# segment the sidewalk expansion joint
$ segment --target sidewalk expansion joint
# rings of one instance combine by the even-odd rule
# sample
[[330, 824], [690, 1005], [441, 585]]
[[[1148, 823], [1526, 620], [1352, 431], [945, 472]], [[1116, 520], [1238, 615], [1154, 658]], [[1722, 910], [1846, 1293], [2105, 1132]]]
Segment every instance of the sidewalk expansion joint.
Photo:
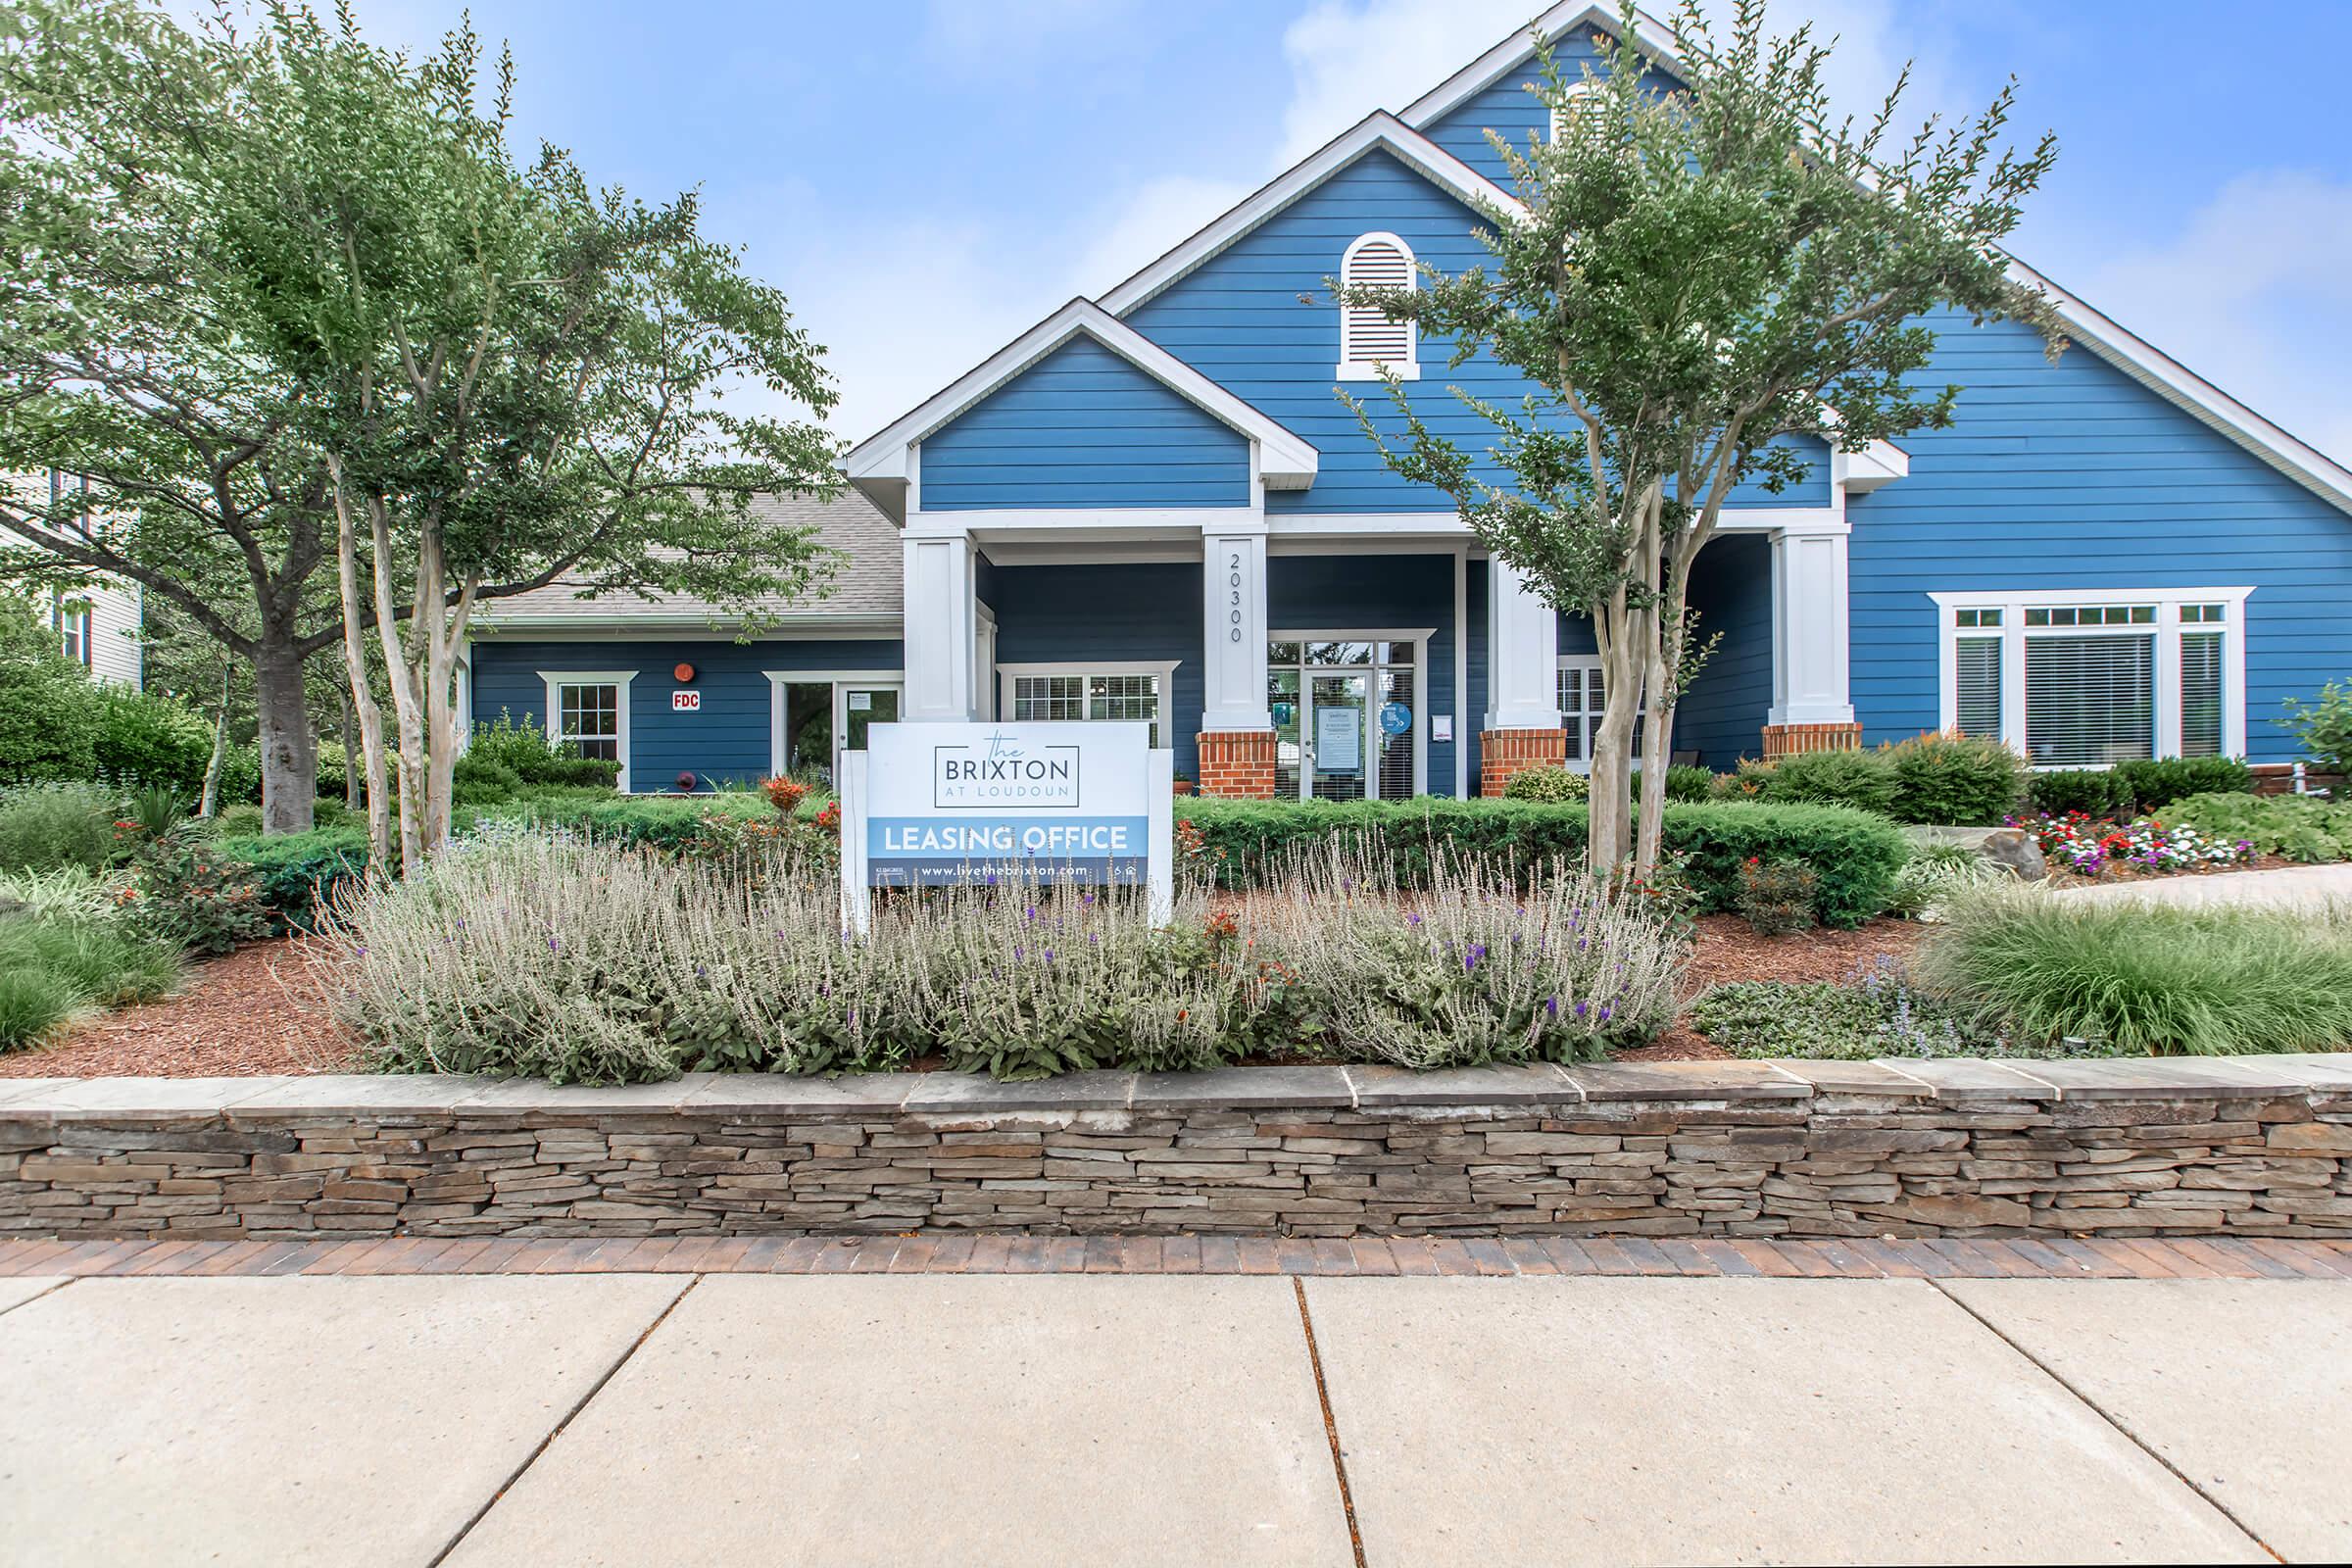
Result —
[[1366, 1557], [1340, 1437], [1316, 1340], [1302, 1278], [1294, 1274], [1292, 1279], [1306, 1348], [1326, 1433], [1356, 1568], [1366, 1568]]
[[700, 1284], [703, 1276], [698, 1273], [687, 1280], [646, 1327], [631, 1341], [531, 1450], [427, 1563], [426, 1568], [439, 1568], [518, 1482], [567, 1428], [570, 1422], [593, 1400], [662, 1326], [679, 1303]]
[[2256, 1547], [2275, 1560], [2282, 1563], [2287, 1560], [2240, 1516], [2166, 1455], [2144, 1440], [2104, 1405], [1945, 1286], [1943, 1281], [1931, 1278], [1925, 1282], [2069, 1395], [2103, 1420], [2123, 1438], [2143, 1452], [2244, 1535]]

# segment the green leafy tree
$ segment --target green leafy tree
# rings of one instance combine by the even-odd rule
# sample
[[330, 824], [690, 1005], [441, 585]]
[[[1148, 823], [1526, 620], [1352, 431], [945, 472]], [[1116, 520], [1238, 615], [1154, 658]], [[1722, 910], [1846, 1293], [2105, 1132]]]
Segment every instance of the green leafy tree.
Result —
[[1591, 617], [1604, 669], [1605, 710], [1592, 750], [1592, 864], [1656, 863], [1666, 769], [1642, 777], [1638, 845], [1628, 808], [1631, 734], [1644, 710], [1650, 754], [1670, 756], [1674, 710], [1705, 651], [1686, 600], [1690, 571], [1735, 487], [1753, 480], [1776, 492], [1802, 478], [1806, 461], [1784, 437], [1816, 436], [1844, 451], [1949, 421], [1960, 388], [1920, 383], [1936, 341], [1922, 315], [1942, 308], [2036, 324], [2062, 349], [2047, 300], [2010, 280], [2001, 245], [2056, 154], [2048, 137], [2028, 155], [2002, 146], [2013, 86], [1975, 119], [1890, 136], [1905, 82], [1898, 80], [1868, 126], [1832, 120], [1821, 74], [1829, 53], [1803, 30], [1778, 41], [1764, 35], [1762, 0], [1740, 0], [1720, 49], [1695, 3], [1685, 3], [1672, 24], [1683, 88], [1666, 85], [1634, 43], [1637, 16], [1629, 4], [1613, 35], [1595, 37], [1602, 65], [1568, 82], [1540, 37], [1541, 79], [1531, 86], [1562, 129], [1520, 146], [1489, 133], [1509, 170], [1517, 205], [1486, 212], [1489, 262], [1455, 277], [1427, 267], [1413, 291], [1333, 286], [1338, 298], [1452, 340], [1455, 366], [1482, 352], [1524, 374], [1530, 393], [1507, 407], [1455, 391], [1494, 431], [1489, 448], [1473, 454], [1426, 424], [1395, 376], [1387, 388], [1401, 416], [1400, 435], [1385, 434], [1360, 403], [1348, 399], [1396, 473], [1446, 491], [1490, 554], [1522, 571], [1554, 607]]

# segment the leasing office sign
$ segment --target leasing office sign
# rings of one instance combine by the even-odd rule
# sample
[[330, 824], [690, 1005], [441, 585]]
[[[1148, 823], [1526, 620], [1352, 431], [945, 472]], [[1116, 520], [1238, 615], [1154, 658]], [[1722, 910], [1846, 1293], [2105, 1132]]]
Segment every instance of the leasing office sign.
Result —
[[1167, 855], [1168, 784], [1152, 785], [1158, 768], [1143, 722], [949, 723], [877, 723], [868, 730], [865, 765], [861, 879], [865, 887], [942, 886], [1017, 869], [1102, 885], [1145, 885]]

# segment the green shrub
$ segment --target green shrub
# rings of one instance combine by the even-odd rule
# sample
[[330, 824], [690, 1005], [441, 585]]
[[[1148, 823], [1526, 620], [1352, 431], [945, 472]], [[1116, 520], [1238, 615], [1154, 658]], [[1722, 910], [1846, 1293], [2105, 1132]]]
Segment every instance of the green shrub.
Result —
[[1936, 845], [1916, 851], [1897, 871], [1888, 901], [1887, 912], [1909, 918], [1939, 919], [1941, 906], [1951, 898], [1970, 889], [1989, 885], [2008, 879], [2012, 873], [1958, 845]]
[[2292, 697], [2284, 701], [2285, 715], [2277, 722], [2292, 730], [2305, 757], [2323, 764], [2328, 770], [2340, 775], [2352, 775], [2352, 686], [2332, 680], [2324, 684], [2315, 700], [2308, 704]]
[[585, 759], [567, 753], [554, 743], [529, 713], [518, 722], [504, 709], [496, 722], [476, 725], [466, 753], [482, 763], [509, 769], [524, 786], [614, 787], [620, 767], [616, 761]]
[[94, 773], [99, 691], [79, 665], [63, 658], [46, 618], [25, 599], [0, 591], [0, 786], [85, 779]]
[[0, 796], [0, 869], [45, 870], [69, 865], [97, 871], [110, 863], [118, 853], [115, 825], [118, 803], [111, 793], [90, 784], [53, 783], [18, 788]]
[[2005, 1039], [1919, 989], [1897, 962], [1883, 955], [1844, 983], [1738, 982], [1712, 987], [1690, 1006], [1691, 1025], [1712, 1043], [1740, 1057], [1804, 1057], [1851, 1060], [1889, 1056], [1933, 1057], [1984, 1054], [2018, 1054]]
[[272, 925], [261, 901], [254, 868], [219, 843], [192, 832], [176, 832], [139, 841], [133, 861], [138, 893], [133, 906], [141, 929], [178, 952], [227, 954], [240, 944], [268, 935]]
[[2115, 764], [2110, 773], [2129, 799], [2115, 805], [2116, 812], [2157, 813], [2185, 797], [2215, 793], [2251, 793], [2254, 787], [2252, 769], [2243, 760], [2221, 757], [2204, 757], [2129, 760]]
[[1326, 851], [1241, 917], [1214, 908], [1196, 882], [1181, 887], [1172, 923], [1152, 923], [1138, 897], [1006, 879], [995, 885], [884, 900], [868, 941], [842, 941], [835, 885], [755, 854], [706, 865], [535, 834], [463, 843], [404, 882], [379, 886], [342, 912], [327, 934], [348, 982], [337, 1008], [390, 1069], [541, 1074], [563, 1081], [630, 1081], [700, 1067], [806, 1072], [895, 1067], [936, 1054], [951, 1067], [1025, 1078], [1094, 1067], [1162, 1070], [1206, 1067], [1263, 1050], [1427, 1067], [1491, 1061], [1578, 1060], [1652, 1036], [1670, 1020], [1685, 944], [1575, 872], [1506, 888], [1474, 869], [1446, 868], [1405, 906], [1373, 866]]
[[165, 787], [191, 801], [199, 794], [212, 751], [212, 724], [185, 705], [170, 698], [113, 686], [97, 688], [95, 706], [94, 764], [99, 775], [122, 787]]
[[0, 972], [41, 970], [64, 982], [79, 1002], [110, 1007], [159, 997], [171, 989], [180, 973], [172, 949], [120, 921], [16, 916], [0, 918]]
[[261, 761], [258, 748], [254, 743], [231, 743], [224, 751], [222, 765], [217, 787], [217, 797], [220, 804], [259, 804], [262, 797]]
[[260, 806], [240, 803], [220, 808], [211, 820], [215, 836], [224, 839], [260, 836], [264, 829], [264, 817]]
[[2052, 817], [2078, 811], [2093, 817], [2128, 816], [2132, 808], [2132, 790], [2118, 771], [2091, 769], [2060, 769], [2033, 773], [2028, 782], [2028, 798], [2034, 810]]
[[1735, 903], [1736, 909], [1755, 933], [1769, 938], [1788, 935], [1814, 926], [1820, 880], [1818, 873], [1802, 862], [1751, 859], [1741, 867]]
[[[1262, 887], [1301, 854], [1320, 852], [1335, 838], [1353, 844], [1377, 837], [1388, 874], [1406, 887], [1423, 885], [1434, 861], [1446, 854], [1501, 868], [1530, 868], [1554, 860], [1577, 864], [1586, 853], [1588, 822], [1584, 810], [1520, 802], [1428, 797], [1406, 802], [1273, 802], [1188, 798], [1176, 802], [1177, 816], [1200, 838], [1199, 865], [1227, 887]], [[1734, 908], [1740, 866], [1748, 858], [1803, 860], [1822, 877], [1818, 914], [1824, 925], [1853, 926], [1883, 907], [1906, 850], [1898, 829], [1882, 817], [1844, 808], [1712, 802], [1669, 806], [1661, 832], [1665, 850], [1688, 858], [1688, 878], [1711, 912]]]
[[452, 800], [454, 806], [479, 806], [505, 802], [523, 792], [523, 780], [514, 768], [498, 760], [490, 753], [477, 749], [469, 749], [455, 760], [452, 776]]
[[36, 1044], [85, 1004], [68, 982], [42, 969], [0, 967], [0, 1051], [11, 1051]]
[[1992, 825], [2000, 823], [2021, 802], [2028, 767], [2023, 758], [1995, 739], [1930, 733], [1880, 748], [1897, 779], [1894, 813], [1901, 822], [1932, 825]]
[[26, 912], [37, 917], [70, 918], [103, 921], [120, 917], [130, 881], [127, 873], [120, 871], [101, 872], [78, 866], [64, 866], [42, 871], [0, 871], [0, 911]]
[[364, 880], [370, 856], [365, 827], [319, 827], [306, 833], [221, 839], [218, 847], [221, 853], [243, 863], [263, 908], [277, 927], [302, 931], [315, 930], [338, 897]]
[[1885, 815], [1893, 814], [1897, 792], [1897, 779], [1885, 752], [1830, 751], [1791, 755], [1752, 770], [1758, 782], [1757, 798], [1772, 804], [1806, 804], [1844, 806]]
[[1947, 919], [1922, 946], [1916, 960], [1922, 979], [1960, 1007], [2023, 1040], [2045, 1044], [2076, 1040], [2124, 1054], [2203, 1054], [2332, 1051], [2352, 1045], [2352, 908], [2280, 910], [2221, 906], [2200, 907], [2075, 898], [2030, 889], [1991, 889], [1952, 903]]
[[2337, 803], [2311, 796], [2260, 796], [2229, 793], [2189, 797], [2173, 803], [2165, 814], [2169, 826], [2194, 828], [2206, 836], [2227, 843], [2243, 842], [2259, 855], [2278, 855], [2310, 864], [2352, 859], [2352, 803]]
[[1503, 799], [1548, 804], [1580, 802], [1589, 798], [1590, 778], [1563, 766], [1542, 766], [1525, 769], [1513, 775], [1504, 786]]
[[[1671, 805], [1704, 802], [1714, 798], [1716, 775], [1708, 768], [1694, 764], [1670, 764], [1667, 770], [1665, 784], [1665, 798]], [[1633, 794], [1640, 799], [1642, 769], [1631, 769]]]

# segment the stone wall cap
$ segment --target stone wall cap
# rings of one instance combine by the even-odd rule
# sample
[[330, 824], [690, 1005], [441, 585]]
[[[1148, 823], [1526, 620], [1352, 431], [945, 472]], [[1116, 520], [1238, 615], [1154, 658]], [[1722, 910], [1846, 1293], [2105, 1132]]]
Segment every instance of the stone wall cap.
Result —
[[318, 1074], [285, 1079], [227, 1107], [231, 1120], [291, 1120], [309, 1116], [446, 1111], [501, 1082], [493, 1078], [451, 1074]]
[[1809, 1098], [1814, 1092], [1812, 1085], [1764, 1061], [1735, 1060], [1667, 1060], [1636, 1062], [1610, 1062], [1563, 1068], [1564, 1075], [1591, 1101], [1679, 1101], [1788, 1100]]
[[64, 1087], [79, 1081], [72, 1078], [42, 1078], [0, 1080], [0, 1109], [4, 1109], [15, 1102], [42, 1100]]
[[942, 1073], [920, 1075], [901, 1107], [905, 1114], [965, 1114], [1001, 1111], [1126, 1110], [1134, 1094], [1137, 1074], [1115, 1071], [1087, 1071], [1041, 1079], [1018, 1081], [998, 1080], [981, 1074]]
[[1393, 1066], [1350, 1064], [1342, 1069], [1354, 1093], [1356, 1106], [1457, 1104], [1466, 1105], [1577, 1103], [1585, 1100], [1584, 1092], [1559, 1066], [1544, 1064], [1419, 1070]]
[[258, 1095], [306, 1080], [297, 1077], [254, 1076], [246, 1077], [104, 1077], [37, 1080], [38, 1090], [0, 1103], [0, 1117], [90, 1118], [112, 1121], [142, 1120], [170, 1121], [220, 1113]]
[[1863, 1096], [1916, 1100], [1934, 1098], [1934, 1088], [1925, 1082], [1875, 1060], [1769, 1058], [1764, 1063], [1809, 1086], [1816, 1096]]
[[1348, 1108], [1355, 1104], [1355, 1091], [1345, 1071], [1338, 1066], [1289, 1065], [1221, 1068], [1203, 1072], [1156, 1072], [1139, 1076], [1131, 1104], [1136, 1110]]
[[2023, 1064], [1980, 1058], [1878, 1058], [1876, 1064], [1927, 1084], [1939, 1102], [2011, 1101], [2056, 1101], [2061, 1095], [2056, 1085], [2032, 1075]]
[[690, 1075], [699, 1082], [681, 1107], [686, 1110], [779, 1116], [865, 1114], [896, 1115], [917, 1084], [937, 1075], [908, 1073], [851, 1074], [827, 1076], [738, 1072]]

